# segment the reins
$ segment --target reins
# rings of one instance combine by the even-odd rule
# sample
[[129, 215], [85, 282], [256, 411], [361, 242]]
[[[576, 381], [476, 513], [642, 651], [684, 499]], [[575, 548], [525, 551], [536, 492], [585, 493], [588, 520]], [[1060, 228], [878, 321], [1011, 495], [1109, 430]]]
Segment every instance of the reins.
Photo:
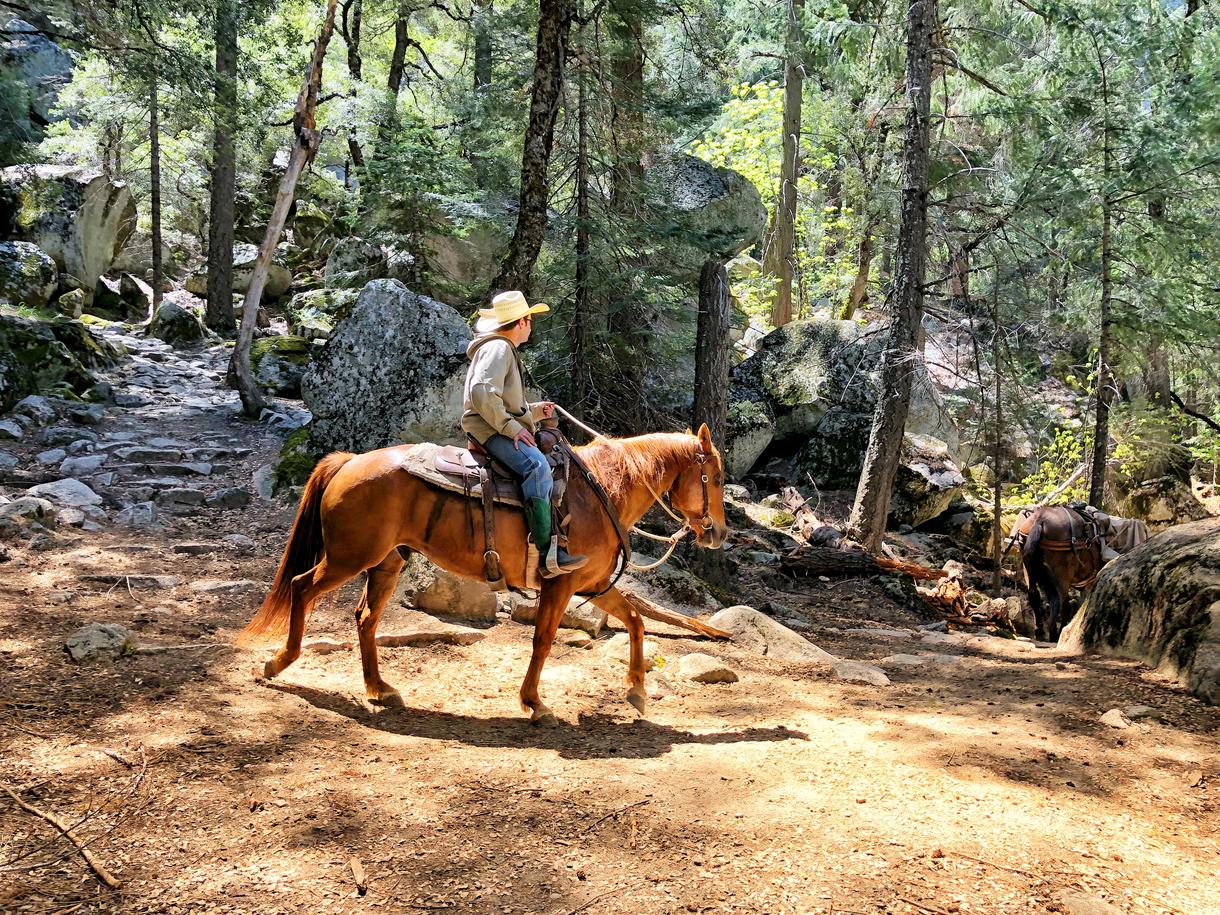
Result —
[[[644, 482], [650, 493], [670, 517], [683, 526], [675, 533], [667, 537], [653, 534], [634, 525], [628, 532], [628, 536], [633, 533], [656, 542], [668, 543], [669, 547], [658, 561], [646, 564], [639, 564], [632, 561], [629, 540], [619, 536], [623, 540], [625, 567], [635, 571], [649, 571], [659, 567], [669, 560], [679, 542], [689, 533], [694, 532], [690, 523], [671, 509], [662, 496], [658, 494], [648, 481]], [[580, 421], [559, 405], [555, 405], [556, 412], [561, 414], [574, 425], [595, 438], [608, 439], [608, 437]], [[707, 489], [708, 478], [706, 472], [702, 476], [704, 505], [703, 512], [705, 522], [708, 517], [709, 497]], [[603, 504], [615, 525], [616, 530], [620, 529], [620, 524], [612, 507], [603, 500]], [[700, 453], [701, 463], [707, 458]], [[586, 479], [590, 476], [586, 471]], [[595, 492], [600, 488], [595, 486]]]

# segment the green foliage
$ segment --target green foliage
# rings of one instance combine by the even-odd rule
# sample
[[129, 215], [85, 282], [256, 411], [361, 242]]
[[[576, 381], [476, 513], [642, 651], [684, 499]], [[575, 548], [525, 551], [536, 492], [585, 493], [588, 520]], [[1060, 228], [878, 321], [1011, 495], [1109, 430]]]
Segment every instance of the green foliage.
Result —
[[[1077, 470], [1091, 446], [1091, 434], [1082, 434], [1061, 428], [1056, 433], [1053, 441], [1045, 448], [1040, 451], [1038, 469], [1020, 481], [1009, 493], [1010, 500], [1023, 504], [1034, 504], [1039, 503], [1060, 487]], [[1057, 497], [1056, 502], [1076, 500], [1087, 501], [1089, 485], [1088, 477], [1083, 474]]]

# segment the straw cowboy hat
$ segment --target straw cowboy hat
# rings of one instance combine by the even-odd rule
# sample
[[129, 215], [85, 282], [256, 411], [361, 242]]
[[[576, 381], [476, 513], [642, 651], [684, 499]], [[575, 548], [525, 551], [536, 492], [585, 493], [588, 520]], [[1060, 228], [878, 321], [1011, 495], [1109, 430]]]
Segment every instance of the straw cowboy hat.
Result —
[[526, 315], [544, 313], [550, 310], [547, 304], [540, 303], [530, 306], [522, 292], [518, 291], [506, 291], [495, 296], [492, 300], [490, 308], [479, 310], [479, 318], [475, 325], [475, 332], [480, 333], [487, 333], [514, 323]]

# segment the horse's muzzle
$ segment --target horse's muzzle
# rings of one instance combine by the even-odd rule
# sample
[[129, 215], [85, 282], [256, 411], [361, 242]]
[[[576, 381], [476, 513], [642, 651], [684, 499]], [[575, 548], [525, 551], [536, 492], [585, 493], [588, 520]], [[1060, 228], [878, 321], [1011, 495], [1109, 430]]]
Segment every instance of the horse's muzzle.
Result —
[[710, 549], [719, 549], [727, 537], [728, 531], [727, 526], [713, 522], [710, 526], [704, 528], [696, 537], [696, 542], [699, 546]]

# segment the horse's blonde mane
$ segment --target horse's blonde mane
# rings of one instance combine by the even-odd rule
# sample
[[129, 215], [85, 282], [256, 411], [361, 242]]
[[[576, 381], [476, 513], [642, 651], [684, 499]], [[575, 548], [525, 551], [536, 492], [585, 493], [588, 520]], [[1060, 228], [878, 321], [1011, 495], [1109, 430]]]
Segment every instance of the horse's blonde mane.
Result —
[[688, 433], [654, 433], [630, 438], [598, 438], [589, 444], [578, 448], [581, 457], [605, 489], [610, 498], [615, 501], [623, 499], [631, 489], [643, 483], [654, 487], [674, 458], [694, 459], [698, 439]]

